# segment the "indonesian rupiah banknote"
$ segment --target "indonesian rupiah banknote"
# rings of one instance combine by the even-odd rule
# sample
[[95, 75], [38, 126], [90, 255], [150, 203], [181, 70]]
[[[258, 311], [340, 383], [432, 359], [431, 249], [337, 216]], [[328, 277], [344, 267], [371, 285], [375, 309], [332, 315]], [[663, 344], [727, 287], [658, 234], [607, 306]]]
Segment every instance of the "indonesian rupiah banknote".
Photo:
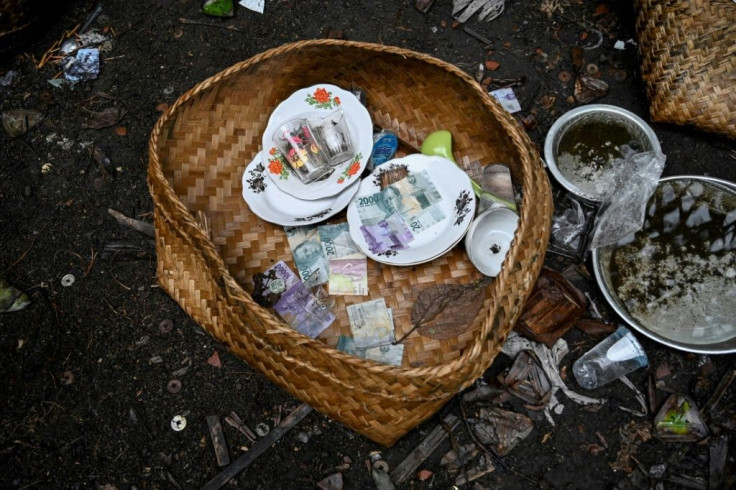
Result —
[[323, 284], [327, 282], [329, 277], [329, 272], [328, 261], [324, 254], [318, 229], [313, 225], [293, 227], [284, 227], [297, 270], [300, 277], [305, 283], [309, 278], [310, 284]]
[[367, 349], [384, 345], [389, 344], [394, 341], [394, 328], [390, 313], [386, 305], [384, 297], [378, 299], [347, 306], [347, 310], [349, 321], [355, 344], [357, 349]]

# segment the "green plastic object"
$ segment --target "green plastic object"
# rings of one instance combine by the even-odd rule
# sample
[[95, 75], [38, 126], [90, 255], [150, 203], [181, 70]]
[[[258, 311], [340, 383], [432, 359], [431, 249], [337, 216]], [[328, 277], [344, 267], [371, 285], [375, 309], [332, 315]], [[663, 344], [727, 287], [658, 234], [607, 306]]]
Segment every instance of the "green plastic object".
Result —
[[438, 130], [428, 135], [423, 142], [420, 149], [422, 154], [433, 156], [441, 156], [455, 163], [456, 163], [452, 151], [452, 136], [449, 130]]
[[202, 7], [202, 12], [208, 16], [219, 17], [234, 17], [234, 5], [232, 0], [206, 0]]
[[[452, 150], [452, 133], [448, 130], [438, 130], [429, 134], [423, 142], [420, 148], [421, 153], [430, 156], [439, 156], [447, 159], [457, 164], [454, 158]], [[484, 191], [478, 183], [471, 178], [471, 184], [475, 194], [480, 198], [484, 198], [501, 204], [514, 211], [518, 210], [516, 204], [505, 199], [499, 197], [489, 192]]]

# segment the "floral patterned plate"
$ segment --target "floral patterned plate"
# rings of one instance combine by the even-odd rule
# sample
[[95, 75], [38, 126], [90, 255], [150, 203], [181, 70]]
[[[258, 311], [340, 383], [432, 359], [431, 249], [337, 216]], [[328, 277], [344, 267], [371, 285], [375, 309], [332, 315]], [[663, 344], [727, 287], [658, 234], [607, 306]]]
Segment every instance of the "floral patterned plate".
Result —
[[[276, 107], [270, 117], [262, 138], [262, 147], [264, 151], [264, 164], [269, 177], [279, 189], [300, 199], [307, 200], [316, 200], [336, 195], [358, 180], [372, 152], [373, 142], [373, 125], [368, 111], [353, 94], [331, 84], [320, 84], [297, 91]], [[355, 155], [334, 168], [334, 172], [326, 179], [308, 184], [304, 184], [290, 170], [285, 160], [277, 150], [272, 140], [273, 133], [283, 122], [294, 117], [307, 115], [311, 118], [323, 118], [340, 108], [343, 109], [355, 147]]]
[[[375, 261], [387, 264], [403, 266], [415, 265], [431, 261], [441, 256], [459, 243], [467, 231], [475, 215], [476, 201], [469, 176], [460, 168], [445, 158], [420, 154], [413, 154], [405, 157], [392, 160], [376, 167], [371, 175], [362, 180], [359, 190], [351, 200], [347, 210], [347, 217], [351, 237], [364, 254]], [[361, 223], [357, 203], [358, 199], [380, 191], [381, 173], [404, 166], [410, 174], [425, 171], [443, 199], [435, 205], [441, 206], [445, 218], [415, 236], [406, 249], [375, 253], [371, 252], [369, 246], [361, 230]]]
[[331, 217], [344, 209], [352, 199], [359, 187], [357, 179], [338, 195], [316, 200], [302, 200], [284, 192], [275, 185], [267, 176], [261, 152], [259, 152], [245, 170], [242, 177], [243, 197], [251, 210], [259, 217], [269, 222], [284, 226], [301, 226], [321, 222]]

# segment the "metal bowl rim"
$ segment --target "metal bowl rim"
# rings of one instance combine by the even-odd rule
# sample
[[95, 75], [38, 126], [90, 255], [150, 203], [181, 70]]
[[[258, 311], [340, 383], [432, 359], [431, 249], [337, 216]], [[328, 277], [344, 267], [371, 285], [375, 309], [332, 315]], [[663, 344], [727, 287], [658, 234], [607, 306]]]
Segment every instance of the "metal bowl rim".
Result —
[[651, 126], [639, 116], [628, 110], [617, 106], [606, 104], [590, 104], [572, 109], [558, 118], [549, 129], [545, 138], [544, 149], [544, 157], [546, 165], [557, 181], [568, 191], [589, 202], [598, 203], [600, 199], [582, 191], [570, 182], [560, 171], [556, 164], [553, 148], [555, 140], [561, 129], [577, 118], [588, 113], [596, 112], [617, 114], [630, 120], [642, 129], [646, 137], [652, 144], [652, 151], [661, 152], [661, 146], [659, 140]]
[[[605, 299], [617, 314], [621, 318], [630, 326], [638, 332], [655, 341], [666, 346], [691, 353], [704, 354], [729, 354], [736, 353], [736, 345], [727, 349], [721, 348], [717, 348], [718, 344], [714, 344], [710, 349], [707, 345], [693, 345], [675, 341], [650, 331], [630, 316], [628, 312], [619, 307], [611, 292], [605, 287], [605, 281], [602, 275], [600, 258], [598, 249], [592, 249], [592, 258], [593, 270], [597, 284]], [[696, 175], [680, 175], [661, 178], [658, 185], [664, 182], [680, 180], [690, 180], [703, 181], [723, 185], [732, 189], [736, 192], [736, 183], [721, 179], [712, 177]]]

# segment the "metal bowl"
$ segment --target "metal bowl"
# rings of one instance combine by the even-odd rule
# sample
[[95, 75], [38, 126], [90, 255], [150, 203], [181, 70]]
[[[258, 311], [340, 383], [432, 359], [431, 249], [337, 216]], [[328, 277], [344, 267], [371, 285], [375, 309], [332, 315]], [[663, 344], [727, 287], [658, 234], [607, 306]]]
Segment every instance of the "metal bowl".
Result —
[[548, 168], [557, 181], [566, 189], [580, 198], [592, 202], [600, 202], [604, 198], [589, 188], [582, 188], [580, 184], [580, 177], [573, 174], [568, 170], [561, 170], [561, 166], [558, 160], [560, 142], [570, 129], [596, 122], [605, 123], [617, 123], [624, 127], [633, 137], [640, 147], [637, 151], [661, 151], [659, 140], [650, 126], [638, 116], [629, 111], [616, 106], [601, 104], [591, 104], [572, 109], [556, 120], [546, 135], [544, 149], [544, 156]]
[[[701, 183], [707, 188], [703, 196], [708, 196], [708, 189], [715, 189], [717, 200], [708, 210], [716, 209], [724, 213], [723, 223], [725, 228], [725, 255], [719, 256], [720, 264], [726, 264], [721, 273], [726, 286], [708, 295], [698, 291], [708, 290], [692, 284], [706, 284], [713, 276], [708, 272], [707, 263], [700, 269], [694, 268], [695, 274], [688, 274], [686, 267], [694, 265], [675, 262], [674, 273], [668, 287], [661, 289], [657, 298], [646, 305], [646, 313], [641, 315], [642, 305], [646, 302], [639, 299], [639, 315], [618, 295], [611, 276], [617, 272], [612, 263], [616, 245], [594, 249], [592, 255], [594, 274], [599, 287], [607, 301], [621, 318], [640, 333], [660, 343], [683, 351], [706, 354], [721, 354], [736, 353], [736, 330], [727, 330], [731, 326], [736, 325], [736, 297], [733, 293], [736, 271], [736, 239], [735, 235], [736, 223], [736, 184], [724, 180], [706, 177], [685, 175], [660, 179], [658, 189], [667, 190], [661, 186], [669, 182], [679, 186]], [[633, 250], [650, 253], [653, 258], [634, 265], [639, 274], [633, 276], [632, 284], [651, 284], [652, 277], [667, 275], [661, 272], [671, 269], [667, 262], [675, 259], [676, 252], [664, 256], [658, 255], [656, 246], [638, 247], [633, 239]], [[691, 207], [680, 204], [677, 209], [678, 225], [690, 219], [695, 214], [700, 205], [696, 199]], [[670, 296], [675, 298], [683, 291], [696, 291], [693, 296], [701, 301], [677, 300], [677, 306], [670, 309], [662, 305], [668, 303]], [[669, 213], [655, 213], [654, 196], [648, 204], [650, 219], [655, 220], [662, 214], [664, 223]], [[718, 300], [715, 312], [707, 310], [708, 317], [697, 313], [699, 309]], [[709, 330], [728, 332], [720, 337], [714, 335], [698, 337], [698, 327], [701, 332]], [[701, 319], [708, 318], [705, 329], [696, 322], [689, 322], [691, 318]], [[710, 236], [699, 241], [716, 244]], [[678, 243], [678, 235], [673, 232], [673, 243]], [[711, 283], [710, 289], [716, 289], [717, 283]], [[708, 213], [709, 217], [716, 213]], [[623, 261], [628, 266], [630, 262]]]

